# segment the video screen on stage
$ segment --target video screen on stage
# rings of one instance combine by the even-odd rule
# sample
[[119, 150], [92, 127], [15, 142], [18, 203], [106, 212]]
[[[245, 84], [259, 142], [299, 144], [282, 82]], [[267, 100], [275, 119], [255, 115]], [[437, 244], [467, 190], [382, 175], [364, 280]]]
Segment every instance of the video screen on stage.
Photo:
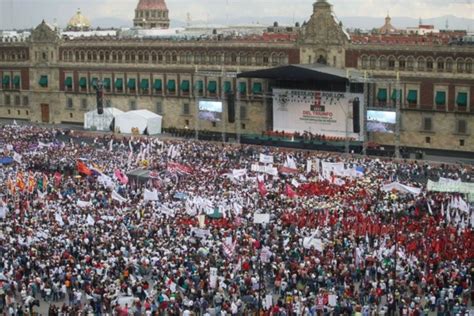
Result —
[[391, 133], [395, 133], [396, 123], [396, 112], [392, 111], [382, 111], [369, 110], [367, 113], [367, 132]]
[[199, 119], [214, 122], [218, 122], [222, 120], [223, 105], [222, 102], [201, 100], [200, 102], [199, 100]]

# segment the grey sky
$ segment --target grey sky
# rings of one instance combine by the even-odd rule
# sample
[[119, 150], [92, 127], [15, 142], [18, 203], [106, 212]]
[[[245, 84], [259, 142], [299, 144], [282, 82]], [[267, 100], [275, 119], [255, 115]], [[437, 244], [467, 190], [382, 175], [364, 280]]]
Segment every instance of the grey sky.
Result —
[[[81, 8], [83, 14], [92, 20], [111, 18], [127, 22], [132, 20], [135, 8], [138, 0], [0, 0], [0, 29], [25, 28], [37, 25], [43, 18], [52, 23], [55, 19], [60, 26], [64, 26], [77, 9]], [[186, 21], [186, 13], [190, 13], [192, 20], [201, 21], [230, 18], [248, 17], [255, 21], [262, 17], [294, 17], [296, 21], [308, 19], [311, 14], [313, 0], [167, 0], [172, 20]], [[352, 16], [359, 16], [384, 17], [389, 11], [391, 16], [395, 16], [431, 18], [447, 15], [453, 15], [470, 19], [474, 19], [474, 7], [471, 0], [331, 0], [337, 15], [341, 17]]]

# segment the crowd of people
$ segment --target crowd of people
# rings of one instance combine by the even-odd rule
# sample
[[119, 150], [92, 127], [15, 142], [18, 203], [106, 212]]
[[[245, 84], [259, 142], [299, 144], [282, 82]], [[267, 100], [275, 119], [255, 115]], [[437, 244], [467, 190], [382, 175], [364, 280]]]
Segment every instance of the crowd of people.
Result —
[[[75, 132], [29, 126], [2, 126], [0, 130], [0, 157], [8, 158], [0, 168], [0, 314], [25, 315], [33, 312], [55, 315], [470, 315], [474, 294], [472, 284], [474, 269], [474, 210], [466, 195], [456, 193], [428, 192], [427, 180], [473, 183], [474, 171], [468, 166], [434, 165], [423, 162], [383, 160], [363, 157], [178, 139], [123, 137], [111, 135], [79, 135]], [[341, 175], [323, 168], [338, 162], [351, 171]], [[391, 190], [384, 189], [390, 183], [398, 183]]]

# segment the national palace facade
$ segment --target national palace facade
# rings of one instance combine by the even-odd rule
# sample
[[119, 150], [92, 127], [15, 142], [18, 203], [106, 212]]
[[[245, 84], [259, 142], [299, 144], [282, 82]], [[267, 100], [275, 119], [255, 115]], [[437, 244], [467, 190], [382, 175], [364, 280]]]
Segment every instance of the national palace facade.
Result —
[[[234, 123], [225, 122], [226, 132], [256, 134], [272, 128], [268, 117], [271, 113], [271, 92], [265, 80], [236, 78], [235, 73], [290, 64], [307, 64], [322, 62], [337, 68], [360, 71], [372, 78], [378, 78], [369, 90], [369, 107], [394, 108], [397, 91], [393, 79], [400, 76], [401, 112], [401, 146], [432, 148], [474, 152], [474, 46], [427, 41], [421, 36], [381, 35], [369, 40], [363, 36], [348, 34], [334, 16], [331, 5], [324, 0], [318, 0], [314, 4], [312, 16], [298, 31], [296, 39], [278, 40], [238, 37], [183, 40], [106, 37], [88, 37], [72, 39], [61, 37], [58, 31], [43, 21], [25, 41], [0, 41], [0, 118], [24, 120], [47, 123], [82, 123], [86, 111], [96, 108], [95, 85], [100, 79], [103, 83], [106, 96], [105, 105], [116, 107], [122, 110], [147, 109], [163, 116], [164, 127], [194, 128], [197, 114], [196, 103], [198, 98], [221, 99], [225, 102], [227, 93], [235, 93], [239, 119]], [[145, 13], [137, 9], [134, 21], [148, 14], [161, 21], [156, 23], [167, 27], [168, 11], [159, 0], [159, 7], [164, 13]], [[370, 140], [382, 144], [394, 144], [393, 134], [370, 134]], [[200, 122], [199, 129], [222, 131], [224, 122]], [[140, 9], [153, 9], [152, 0], [140, 0], [148, 4]]]

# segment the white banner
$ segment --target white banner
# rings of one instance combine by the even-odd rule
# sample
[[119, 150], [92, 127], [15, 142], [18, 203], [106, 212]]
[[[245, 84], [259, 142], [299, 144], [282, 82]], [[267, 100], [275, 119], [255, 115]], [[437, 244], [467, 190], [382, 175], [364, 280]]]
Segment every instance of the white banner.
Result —
[[247, 170], [245, 169], [234, 169], [232, 172], [234, 178], [239, 178], [245, 176], [247, 174]]
[[209, 284], [211, 288], [216, 288], [217, 284], [217, 268], [210, 268], [209, 280]]
[[158, 193], [156, 189], [152, 191], [145, 189], [144, 194], [144, 201], [158, 201]]
[[265, 224], [270, 222], [270, 214], [259, 214], [255, 213], [254, 216], [254, 223], [257, 224]]
[[262, 154], [260, 154], [260, 159], [258, 160], [262, 163], [269, 164], [273, 164], [274, 160], [273, 156], [266, 155]]
[[309, 132], [315, 134], [321, 134], [336, 137], [349, 137], [361, 140], [362, 131], [359, 133], [353, 133], [353, 101], [359, 99], [359, 110], [360, 126], [363, 127], [363, 110], [364, 98], [363, 94], [356, 94], [350, 93], [302, 90], [273, 89], [273, 130], [291, 132]]
[[278, 169], [274, 167], [271, 165], [267, 165], [263, 166], [256, 164], [255, 164], [251, 166], [251, 171], [256, 172], [265, 173], [273, 176], [277, 176], [278, 174]]

